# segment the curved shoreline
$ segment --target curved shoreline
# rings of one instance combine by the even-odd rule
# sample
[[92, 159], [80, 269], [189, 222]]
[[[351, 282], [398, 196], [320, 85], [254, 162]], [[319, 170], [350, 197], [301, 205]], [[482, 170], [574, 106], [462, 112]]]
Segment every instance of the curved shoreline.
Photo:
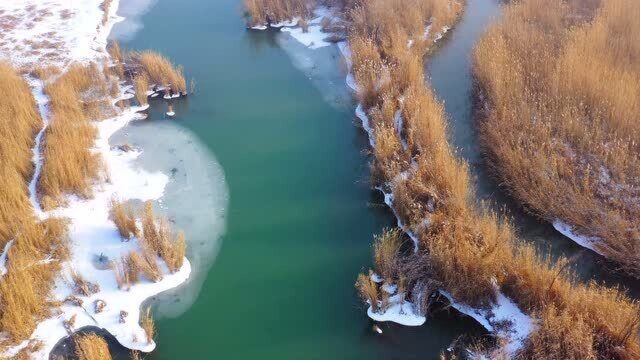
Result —
[[[141, 306], [148, 299], [164, 291], [177, 287], [187, 280], [191, 272], [191, 265], [185, 257], [182, 267], [176, 273], [170, 273], [165, 264], [159, 264], [164, 278], [157, 282], [142, 280], [126, 291], [118, 289], [113, 269], [96, 267], [96, 258], [117, 260], [131, 251], [140, 248], [136, 241], [123, 242], [110, 216], [110, 203], [115, 196], [122, 200], [158, 200], [163, 196], [169, 177], [162, 173], [151, 173], [135, 167], [133, 163], [142, 151], [125, 152], [111, 146], [109, 139], [114, 133], [127, 126], [129, 122], [142, 118], [138, 113], [146, 108], [134, 106], [122, 111], [113, 118], [91, 123], [98, 131], [92, 151], [100, 154], [105, 167], [106, 181], [100, 180], [93, 185], [93, 198], [81, 199], [73, 195], [64, 196], [69, 202], [62, 207], [46, 212], [42, 210], [37, 198], [37, 186], [43, 163], [42, 140], [47, 129], [51, 114], [47, 104], [49, 100], [43, 90], [45, 85], [42, 81], [27, 77], [39, 109], [43, 125], [37, 134], [33, 149], [34, 174], [28, 186], [30, 199], [37, 218], [43, 219], [53, 215], [70, 219], [69, 231], [70, 259], [62, 264], [61, 272], [57, 275], [52, 293], [53, 298], [63, 304], [54, 309], [51, 316], [39, 322], [35, 330], [27, 340], [8, 348], [3, 355], [13, 357], [35, 340], [41, 343], [38, 349], [30, 354], [33, 358], [46, 359], [59, 340], [69, 335], [64, 322], [73, 319], [73, 331], [88, 326], [98, 327], [110, 333], [122, 345], [130, 349], [148, 352], [156, 348], [153, 340], [147, 341], [146, 333], [138, 322]], [[106, 49], [108, 35], [115, 24], [124, 19], [116, 14], [120, 0], [112, 0], [104, 17], [106, 21], [96, 27], [97, 33], [78, 31], [81, 35], [90, 36], [91, 53], [78, 58], [70, 57], [64, 61], [63, 72], [72, 63], [101, 63], [110, 58]], [[99, 291], [89, 296], [77, 296], [83, 301], [79, 306], [65, 303], [65, 298], [74, 293], [73, 282], [69, 278], [69, 271], [75, 271], [87, 280], [99, 286]], [[120, 86], [120, 95], [112, 100], [114, 104], [120, 100], [131, 98], [130, 86]], [[92, 308], [97, 301], [106, 302], [106, 307], [98, 312]], [[123, 311], [128, 314], [121, 322]], [[77, 6], [85, 6], [89, 9], [90, 3]], [[81, 19], [87, 23], [91, 19]]]

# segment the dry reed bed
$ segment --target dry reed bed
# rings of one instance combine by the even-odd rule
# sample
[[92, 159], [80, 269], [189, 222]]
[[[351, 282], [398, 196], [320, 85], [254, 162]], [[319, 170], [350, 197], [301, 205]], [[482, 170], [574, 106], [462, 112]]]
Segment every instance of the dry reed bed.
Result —
[[36, 105], [28, 85], [12, 68], [9, 64], [0, 62], [0, 124], [0, 132], [5, 135], [0, 145], [0, 248], [4, 248], [5, 243], [13, 238], [23, 222], [32, 220], [32, 211], [26, 184], [32, 175], [33, 169], [31, 148], [33, 147], [35, 136], [42, 124]]
[[640, 116], [640, 43], [638, 37], [640, 30], [640, 3], [630, 0], [603, 0], [598, 8], [600, 1], [566, 3], [558, 0], [527, 0], [507, 7], [504, 18], [487, 32], [478, 45], [474, 55], [474, 70], [480, 93], [486, 103], [480, 121], [481, 135], [486, 153], [496, 175], [512, 196], [524, 204], [534, 214], [549, 221], [559, 219], [573, 226], [579, 234], [598, 238], [594, 249], [618, 263], [622, 270], [636, 277], [640, 277], [640, 224], [640, 128], [637, 121]]
[[33, 331], [39, 320], [48, 317], [52, 303], [49, 297], [53, 280], [60, 269], [60, 264], [68, 255], [66, 240], [66, 222], [60, 219], [52, 218], [38, 222], [33, 214], [28, 195], [27, 183], [32, 175], [31, 152], [34, 136], [43, 124], [28, 85], [8, 64], [0, 63], [0, 126], [6, 138], [0, 143], [0, 164], [3, 174], [0, 178], [0, 244], [4, 245], [8, 241], [13, 240], [7, 259], [7, 273], [0, 278], [0, 331], [6, 335], [0, 342], [0, 349], [18, 342], [28, 337]]
[[183, 233], [179, 232], [174, 235], [166, 219], [155, 215], [151, 201], [145, 203], [140, 222], [141, 228], [137, 226], [134, 212], [128, 204], [114, 200], [112, 203], [111, 216], [120, 234], [125, 241], [135, 237], [140, 245], [140, 251], [132, 251], [113, 265], [117, 282], [120, 289], [127, 290], [143, 276], [148, 280], [155, 282], [161, 281], [163, 272], [158, 263], [159, 259], [163, 260], [169, 272], [174, 273], [180, 269], [184, 262], [186, 251], [186, 241]]
[[61, 76], [46, 85], [45, 92], [49, 99], [50, 123], [45, 132], [43, 147], [43, 168], [38, 183], [38, 191], [42, 207], [47, 211], [64, 204], [64, 195], [71, 193], [87, 198], [91, 196], [93, 182], [98, 176], [102, 167], [99, 154], [91, 151], [96, 137], [96, 130], [90, 120], [98, 120], [114, 112], [109, 102], [108, 81], [96, 65], [91, 66], [73, 65]]
[[[424, 1], [406, 0], [395, 2], [375, 0], [354, 5], [347, 14], [352, 26], [349, 39], [352, 53], [353, 71], [358, 87], [357, 96], [369, 116], [376, 144], [373, 150], [372, 183], [393, 194], [393, 205], [402, 222], [419, 239], [418, 253], [402, 253], [393, 236], [382, 235], [376, 242], [375, 262], [382, 275], [410, 290], [410, 298], [424, 310], [428, 310], [430, 293], [443, 288], [461, 302], [480, 307], [490, 306], [495, 300], [495, 286], [516, 302], [522, 310], [538, 320], [540, 324], [521, 352], [521, 358], [537, 358], [541, 353], [550, 358], [590, 358], [631, 359], [640, 356], [638, 337], [639, 313], [638, 305], [621, 292], [594, 284], [579, 284], [566, 271], [566, 259], [555, 263], [537, 253], [533, 248], [517, 242], [509, 222], [476, 203], [467, 164], [457, 156], [448, 139], [447, 121], [443, 107], [424, 84], [422, 60], [437, 31], [455, 21], [461, 9], [443, 0]], [[387, 293], [378, 290], [369, 278], [363, 275], [357, 282], [366, 300]], [[435, 20], [428, 38], [423, 39], [424, 27], [433, 16]], [[401, 114], [403, 129], [397, 129], [396, 114]], [[409, 39], [414, 40], [414, 46], [406, 46]]]

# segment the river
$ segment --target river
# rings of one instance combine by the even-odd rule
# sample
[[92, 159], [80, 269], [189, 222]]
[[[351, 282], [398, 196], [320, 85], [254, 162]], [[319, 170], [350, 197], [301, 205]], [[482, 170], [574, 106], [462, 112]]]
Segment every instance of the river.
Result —
[[376, 335], [353, 286], [357, 272], [370, 266], [372, 236], [395, 222], [377, 192], [370, 191], [366, 152], [367, 140], [362, 130], [354, 125], [354, 105], [344, 85], [345, 70], [336, 47], [307, 50], [282, 33], [245, 31], [241, 5], [237, 0], [185, 0], [180, 2], [140, 0], [121, 5], [120, 13], [130, 19], [114, 28], [114, 35], [126, 49], [156, 49], [184, 66], [187, 77], [195, 79], [196, 93], [174, 103], [175, 120], [164, 119], [165, 101], [153, 100], [149, 120], [128, 127], [114, 139], [129, 142], [146, 149], [140, 166], [173, 174], [161, 206], [177, 227], [185, 229], [190, 249], [188, 256], [194, 264], [193, 280], [185, 286], [150, 301], [157, 319], [157, 348], [148, 359], [254, 359], [392, 359], [435, 358], [461, 335], [482, 335], [485, 331], [471, 319], [443, 309], [431, 315], [424, 326], [412, 328], [383, 323], [384, 335]]

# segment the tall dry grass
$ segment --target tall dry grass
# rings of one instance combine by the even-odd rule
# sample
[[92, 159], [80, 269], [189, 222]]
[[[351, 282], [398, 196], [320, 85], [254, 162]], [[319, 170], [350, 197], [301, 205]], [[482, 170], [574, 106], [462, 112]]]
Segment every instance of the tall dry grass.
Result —
[[31, 161], [35, 135], [42, 126], [42, 121], [28, 85], [11, 66], [5, 63], [0, 63], [0, 116], [0, 129], [5, 136], [0, 145], [0, 244], [3, 250], [7, 241], [14, 240], [7, 256], [7, 273], [0, 278], [0, 330], [4, 335], [0, 341], [0, 349], [8, 345], [15, 344], [29, 336], [35, 328], [37, 321], [49, 315], [53, 302], [49, 297], [53, 279], [60, 269], [60, 262], [68, 256], [66, 236], [66, 222], [52, 217], [41, 222], [36, 221], [29, 199], [27, 185], [33, 173], [33, 167]]
[[50, 100], [51, 119], [44, 136], [43, 159], [44, 157], [42, 173], [38, 183], [38, 190], [43, 208], [49, 210], [64, 203], [64, 195], [71, 193], [84, 197], [91, 197], [93, 180], [98, 177], [101, 166], [99, 155], [89, 149], [93, 148], [96, 130], [89, 120], [102, 118], [103, 107], [108, 108], [104, 111], [111, 110], [108, 103], [108, 92], [102, 72], [95, 66], [74, 65], [53, 83], [46, 84], [45, 91]]
[[142, 318], [141, 319], [141, 326], [144, 330], [146, 334], [147, 338], [147, 342], [150, 343], [152, 342], [156, 333], [156, 330], [154, 321], [151, 314], [151, 310], [152, 309], [148, 308], [144, 311]]
[[183, 232], [180, 232], [174, 237], [166, 219], [161, 217], [159, 218], [154, 214], [152, 202], [147, 201], [144, 207], [144, 211], [142, 221], [142, 235], [140, 241], [143, 249], [150, 251], [163, 259], [171, 272], [177, 272], [182, 266], [184, 261], [186, 250], [186, 243]]
[[136, 98], [141, 106], [148, 105], [148, 97], [147, 92], [149, 89], [149, 81], [146, 75], [142, 74], [137, 76], [133, 79]]
[[33, 171], [31, 147], [33, 147], [35, 135], [43, 125], [30, 89], [28, 85], [9, 64], [0, 61], [0, 98], [4, 100], [0, 101], [0, 130], [5, 137], [0, 143], [0, 248], [3, 248], [7, 241], [13, 238], [25, 221], [32, 221], [32, 211], [26, 184], [29, 180]]
[[261, 25], [265, 25], [268, 23], [275, 23], [292, 19], [296, 17], [303, 19], [307, 19], [311, 14], [315, 1], [313, 0], [244, 0], [244, 5], [247, 15], [248, 21], [250, 26]]
[[[450, 143], [444, 109], [425, 84], [422, 61], [436, 34], [445, 26], [451, 26], [459, 13], [460, 8], [445, 1], [427, 1], [417, 4], [412, 0], [392, 2], [373, 0], [354, 4], [348, 16], [351, 22], [349, 41], [352, 53], [353, 70], [358, 86], [357, 95], [367, 114], [374, 132], [375, 145], [372, 151], [372, 183], [393, 194], [393, 207], [407, 231], [411, 231], [419, 240], [418, 253], [400, 257], [393, 282], [405, 283], [413, 301], [422, 309], [428, 309], [431, 293], [439, 289], [446, 290], [459, 301], [478, 307], [491, 306], [495, 300], [495, 286], [517, 303], [522, 310], [542, 322], [540, 329], [527, 343], [522, 352], [522, 358], [535, 358], [548, 349], [562, 348], [570, 357], [593, 353], [600, 358], [627, 359], [640, 357], [638, 333], [639, 306], [621, 292], [594, 284], [580, 284], [566, 272], [566, 261], [553, 262], [537, 254], [533, 248], [520, 245], [509, 222], [477, 202], [467, 163], [459, 158]], [[365, 275], [361, 275], [357, 284], [364, 298], [371, 303], [371, 297], [377, 297]], [[573, 321], [584, 324], [584, 329], [563, 333], [560, 327]], [[429, 22], [432, 27], [427, 38], [417, 39]], [[386, 258], [384, 247], [377, 247], [376, 258]], [[378, 272], [389, 272], [386, 261], [381, 261]], [[560, 334], [554, 336], [545, 329], [560, 329]], [[408, 39], [414, 40], [413, 46], [408, 46]], [[398, 115], [402, 122], [399, 128]]]
[[111, 360], [112, 358], [106, 341], [100, 336], [93, 333], [89, 333], [87, 334], [79, 335], [74, 337], [75, 351], [75, 355], [78, 360]]
[[115, 224], [118, 231], [120, 235], [124, 240], [128, 240], [135, 236], [137, 236], [138, 232], [134, 213], [130, 205], [126, 203], [121, 202], [114, 198], [111, 202], [111, 217]]
[[485, 108], [480, 121], [481, 135], [486, 153], [496, 175], [512, 196], [523, 203], [534, 214], [549, 221], [560, 219], [573, 226], [577, 233], [600, 239], [595, 245], [597, 251], [618, 263], [622, 270], [634, 276], [640, 276], [640, 227], [637, 220], [640, 216], [640, 129], [637, 120], [640, 116], [640, 49], [638, 35], [640, 31], [640, 3], [629, 0], [614, 0], [583, 2], [565, 2], [557, 0], [527, 0], [507, 7], [503, 20], [491, 28], [480, 41], [474, 53], [474, 71]]
[[168, 58], [156, 52], [150, 51], [144, 51], [142, 52], [133, 52], [126, 54], [130, 61], [140, 65], [149, 82], [159, 86], [169, 87], [173, 92], [187, 94], [187, 86], [182, 67], [174, 65]]
[[67, 227], [66, 221], [54, 218], [50, 218], [39, 223], [34, 221], [26, 222], [15, 235], [14, 243], [9, 251], [7, 273], [0, 278], [0, 330], [7, 335], [0, 343], [0, 348], [5, 345], [14, 344], [30, 336], [39, 321], [50, 315], [51, 307], [56, 304], [49, 298], [55, 276], [60, 270], [60, 263], [68, 258], [68, 247], [66, 235]]

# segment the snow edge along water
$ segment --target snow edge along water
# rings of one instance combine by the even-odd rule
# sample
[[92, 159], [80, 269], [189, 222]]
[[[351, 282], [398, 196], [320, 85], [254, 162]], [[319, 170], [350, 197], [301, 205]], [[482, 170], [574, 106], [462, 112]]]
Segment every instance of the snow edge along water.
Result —
[[[48, 359], [49, 354], [58, 342], [69, 335], [63, 322], [75, 317], [74, 330], [87, 326], [99, 327], [111, 333], [120, 344], [130, 349], [148, 352], [155, 348], [155, 342], [148, 338], [139, 323], [140, 307], [145, 300], [164, 291], [177, 287], [188, 279], [192, 268], [186, 257], [182, 266], [176, 273], [170, 273], [165, 264], [160, 265], [164, 278], [158, 282], [142, 280], [127, 291], [118, 289], [113, 269], [96, 267], [97, 259], [117, 260], [133, 250], [139, 250], [136, 239], [123, 243], [114, 224], [109, 218], [110, 202], [115, 197], [122, 201], [136, 199], [143, 201], [161, 199], [169, 177], [161, 172], [150, 173], [135, 167], [133, 162], [142, 151], [125, 152], [110, 146], [109, 137], [132, 121], [143, 117], [137, 113], [145, 107], [131, 107], [115, 117], [95, 123], [98, 133], [92, 151], [102, 155], [109, 181], [95, 185], [93, 199], [82, 199], [69, 195], [67, 205], [47, 213], [41, 209], [37, 200], [36, 186], [42, 165], [41, 140], [47, 127], [50, 115], [47, 105], [48, 99], [43, 92], [43, 84], [38, 79], [26, 78], [31, 87], [43, 121], [43, 126], [37, 135], [33, 149], [34, 175], [29, 184], [30, 198], [37, 216], [41, 219], [51, 216], [62, 216], [70, 219], [69, 233], [71, 258], [62, 265], [63, 269], [56, 279], [53, 297], [61, 302], [74, 293], [73, 284], [68, 273], [72, 270], [82, 275], [87, 280], [100, 286], [99, 291], [89, 296], [76, 296], [82, 300], [81, 306], [66, 303], [55, 309], [52, 316], [40, 322], [30, 338], [10, 348], [2, 355], [12, 357], [35, 340], [43, 345], [30, 355], [38, 359]], [[83, 19], [88, 28], [77, 30], [76, 36], [90, 36], [91, 51], [69, 60], [73, 62], [85, 62], [98, 61], [109, 57], [106, 48], [108, 36], [115, 23], [125, 20], [116, 14], [120, 0], [112, 0], [106, 23], [102, 26], [93, 27], [101, 21], [102, 11], [96, 12], [101, 2], [95, 0], [75, 5], [82, 6], [83, 14], [96, 15], [95, 22]], [[131, 98], [130, 87], [121, 87], [119, 98], [113, 101]], [[98, 299], [107, 305], [100, 312], [94, 309]], [[0, 259], [4, 270], [8, 243]], [[121, 322], [123, 312], [127, 314]]]

